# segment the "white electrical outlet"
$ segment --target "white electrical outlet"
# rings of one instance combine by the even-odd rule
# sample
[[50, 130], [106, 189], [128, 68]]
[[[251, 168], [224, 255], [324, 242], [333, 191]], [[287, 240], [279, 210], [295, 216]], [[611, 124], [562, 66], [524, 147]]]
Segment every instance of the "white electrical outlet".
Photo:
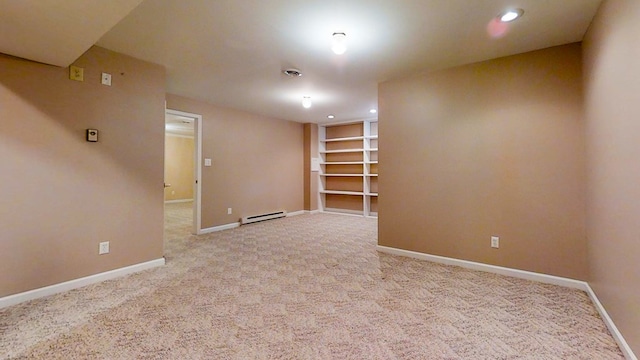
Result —
[[230, 215], [232, 214], [232, 208], [228, 208], [227, 210], [227, 214]]
[[495, 236], [491, 236], [491, 247], [494, 248], [499, 248], [499, 237]]
[[109, 249], [109, 242], [101, 242], [99, 245], [99, 255], [106, 254], [108, 254], [110, 250]]
[[102, 73], [101, 82], [102, 85], [111, 86], [111, 74], [107, 73]]

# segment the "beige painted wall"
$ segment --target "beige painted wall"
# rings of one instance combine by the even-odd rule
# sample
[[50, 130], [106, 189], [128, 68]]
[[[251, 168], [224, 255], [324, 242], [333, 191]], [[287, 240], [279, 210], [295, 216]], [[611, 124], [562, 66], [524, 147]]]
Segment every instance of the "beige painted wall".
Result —
[[[299, 211], [303, 209], [304, 203], [303, 124], [264, 117], [236, 110], [219, 107], [203, 102], [174, 95], [167, 94], [167, 108], [203, 115], [202, 128], [203, 158], [212, 158], [212, 167], [202, 167], [202, 227], [205, 228], [237, 222], [241, 217], [253, 215], [275, 210]], [[230, 206], [233, 210], [233, 215], [227, 215], [227, 210]]]
[[165, 137], [165, 175], [164, 179], [166, 183], [172, 185], [164, 189], [165, 201], [178, 200], [193, 199], [194, 175], [194, 139], [186, 137], [167, 134]]
[[[450, 69], [426, 75], [382, 83], [379, 87], [380, 177], [378, 181], [379, 241], [380, 245], [578, 279], [586, 278], [584, 125], [581, 72], [581, 48], [578, 43]], [[500, 250], [489, 247], [491, 235], [500, 236]]]
[[[0, 297], [163, 257], [163, 196], [162, 192], [164, 125], [164, 92], [165, 72], [162, 67], [98, 48], [94, 46], [74, 63], [84, 69], [84, 83], [67, 79], [70, 70], [0, 55], [0, 182], [3, 192], [0, 203]], [[98, 143], [90, 143], [84, 140], [87, 127], [100, 130]], [[98, 244], [103, 241], [111, 241], [111, 254], [98, 256]], [[99, 84], [102, 71], [113, 74], [113, 86], [109, 87]]]
[[640, 213], [640, 1], [608, 0], [603, 3], [584, 41], [585, 59], [585, 80], [587, 167], [587, 229], [590, 284], [636, 355], [640, 355], [640, 229], [638, 224]]
[[308, 124], [304, 124], [304, 210], [311, 211], [318, 209], [318, 171], [311, 171], [311, 158], [319, 158], [318, 147], [318, 125], [316, 124], [306, 123]]

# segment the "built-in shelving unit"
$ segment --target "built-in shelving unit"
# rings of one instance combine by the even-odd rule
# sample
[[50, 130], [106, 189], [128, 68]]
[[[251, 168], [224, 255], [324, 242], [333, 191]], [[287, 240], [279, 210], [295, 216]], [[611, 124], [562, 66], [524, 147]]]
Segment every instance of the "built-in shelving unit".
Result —
[[378, 193], [377, 186], [378, 174], [377, 170], [378, 160], [378, 131], [377, 120], [366, 120], [356, 122], [326, 125], [320, 125], [318, 134], [319, 142], [320, 170], [319, 175], [319, 202], [321, 211], [336, 212], [355, 214], [366, 216], [377, 216], [377, 203]]

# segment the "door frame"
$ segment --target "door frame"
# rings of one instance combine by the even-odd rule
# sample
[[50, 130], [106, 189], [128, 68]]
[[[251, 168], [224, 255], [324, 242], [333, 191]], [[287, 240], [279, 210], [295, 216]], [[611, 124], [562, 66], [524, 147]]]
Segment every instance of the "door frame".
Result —
[[196, 235], [202, 234], [201, 217], [201, 211], [202, 173], [202, 115], [166, 108], [164, 113], [166, 114], [185, 117], [194, 119], [194, 184], [193, 193], [194, 197], [193, 212], [193, 220], [192, 233]]

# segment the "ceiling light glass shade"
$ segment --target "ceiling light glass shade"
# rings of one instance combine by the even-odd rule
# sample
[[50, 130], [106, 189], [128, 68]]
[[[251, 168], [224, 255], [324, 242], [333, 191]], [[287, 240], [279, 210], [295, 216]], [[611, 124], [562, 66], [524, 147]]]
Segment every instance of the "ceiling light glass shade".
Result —
[[374, 114], [378, 112], [377, 111], [376, 109], [372, 109], [371, 108], [370, 113]]
[[327, 118], [329, 119], [333, 119], [336, 117], [333, 115], [328, 115]]
[[347, 49], [346, 44], [346, 34], [341, 32], [335, 32], [337, 33], [333, 33], [332, 42], [332, 50], [335, 54], [340, 55], [345, 53]]
[[524, 11], [521, 9], [513, 9], [511, 10], [505, 11], [504, 13], [500, 14], [499, 19], [500, 17], [500, 21], [505, 22], [510, 22], [515, 20], [523, 15]]
[[304, 96], [302, 102], [302, 106], [305, 108], [310, 108], [312, 104], [311, 102], [311, 98], [308, 96]]

